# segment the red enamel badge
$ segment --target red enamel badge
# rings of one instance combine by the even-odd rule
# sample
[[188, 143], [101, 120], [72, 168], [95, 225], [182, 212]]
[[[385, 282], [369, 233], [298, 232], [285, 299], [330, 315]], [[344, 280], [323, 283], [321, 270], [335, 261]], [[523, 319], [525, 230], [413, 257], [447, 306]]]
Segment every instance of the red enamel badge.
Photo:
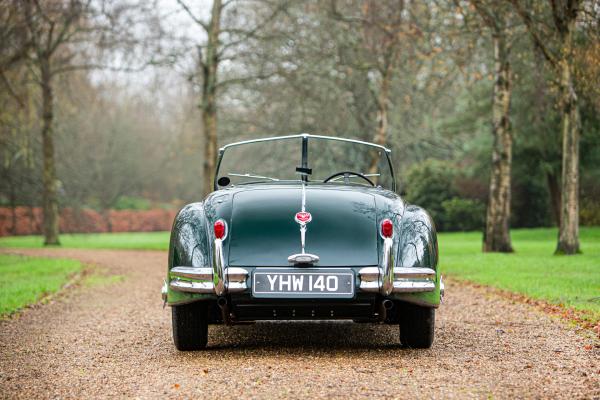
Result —
[[305, 212], [301, 211], [301, 212], [296, 213], [295, 218], [296, 222], [300, 223], [301, 224], [305, 224], [311, 221], [312, 220], [312, 216], [309, 212]]

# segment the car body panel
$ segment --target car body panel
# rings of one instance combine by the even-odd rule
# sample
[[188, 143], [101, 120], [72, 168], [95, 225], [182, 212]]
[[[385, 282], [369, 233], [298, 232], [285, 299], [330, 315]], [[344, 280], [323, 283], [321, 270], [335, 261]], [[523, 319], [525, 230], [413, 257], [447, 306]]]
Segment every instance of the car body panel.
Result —
[[[223, 219], [228, 222], [230, 229], [223, 251], [226, 260], [235, 260], [233, 266], [243, 266], [252, 273], [256, 266], [285, 266], [284, 257], [299, 249], [300, 239], [298, 225], [293, 219], [299, 204], [296, 198], [300, 185], [271, 183], [248, 187], [240, 186], [212, 192], [203, 203], [193, 203], [183, 208], [176, 217], [172, 230], [169, 257], [169, 271], [173, 266], [185, 265], [200, 267], [209, 267], [212, 254], [210, 243], [213, 239], [212, 226], [217, 219]], [[437, 308], [440, 303], [440, 274], [438, 266], [437, 238], [434, 225], [428, 213], [421, 208], [413, 205], [406, 206], [403, 200], [393, 192], [380, 188], [372, 188], [361, 186], [309, 184], [307, 191], [307, 210], [313, 211], [314, 219], [309, 224], [307, 235], [307, 250], [314, 251], [309, 247], [312, 235], [327, 244], [326, 237], [331, 228], [320, 229], [318, 224], [312, 225], [323, 214], [315, 208], [324, 207], [332, 221], [345, 220], [350, 207], [343, 208], [338, 215], [330, 193], [343, 193], [340, 197], [350, 201], [354, 198], [356, 207], [352, 211], [372, 222], [371, 218], [377, 219], [374, 226], [378, 227], [381, 220], [388, 218], [394, 222], [394, 240], [396, 265], [407, 267], [426, 267], [436, 269], [436, 287], [434, 291], [411, 293], [391, 293], [389, 298]], [[280, 203], [287, 199], [294, 205], [280, 207], [276, 218], [269, 222], [272, 226], [265, 225], [260, 239], [269, 242], [271, 247], [277, 247], [284, 225], [289, 229], [288, 236], [282, 242], [287, 242], [276, 263], [244, 263], [231, 256], [231, 244], [236, 236], [235, 229], [247, 230], [246, 235], [259, 228], [256, 220], [244, 220], [245, 226], [236, 226], [235, 217], [236, 198], [241, 193], [254, 192], [253, 196], [242, 196], [242, 200], [249, 202], [247, 210], [261, 215], [260, 209], [269, 210], [278, 202], [279, 195], [265, 201], [265, 193], [288, 194], [281, 196]], [[375, 240], [369, 242], [369, 249], [358, 245], [357, 249], [364, 249], [365, 255], [361, 258], [368, 263], [353, 266], [357, 279], [360, 266], [377, 265], [380, 261], [382, 239], [374, 229]], [[217, 299], [215, 294], [178, 292], [168, 287], [167, 300], [168, 305], [182, 304], [205, 299]], [[344, 260], [344, 246], [331, 251], [323, 245], [320, 250], [332, 257], [338, 256]], [[316, 203], [309, 203], [311, 189], [313, 196], [317, 193], [329, 193], [315, 196]], [[352, 260], [346, 259], [348, 263], [339, 262], [338, 266], [352, 266]], [[374, 211], [370, 202], [366, 196], [371, 196], [374, 201]], [[365, 231], [371, 231], [370, 223], [365, 223]], [[370, 246], [376, 246], [375, 254]], [[258, 256], [251, 255], [256, 262]], [[255, 203], [258, 207], [248, 207]], [[245, 294], [251, 294], [250, 288]]]
[[[377, 313], [377, 307], [385, 299], [416, 304], [428, 307], [439, 307], [442, 286], [438, 260], [437, 236], [434, 223], [428, 213], [418, 206], [408, 205], [393, 190], [346, 182], [324, 183], [304, 179], [293, 181], [243, 183], [220, 188], [207, 196], [204, 201], [187, 205], [176, 215], [171, 234], [168, 268], [163, 294], [166, 303], [173, 306], [198, 301], [210, 300], [214, 305], [219, 297], [213, 290], [200, 293], [176, 290], [169, 284], [174, 281], [190, 282], [194, 279], [177, 275], [171, 270], [177, 266], [207, 271], [213, 268], [215, 256], [221, 257], [225, 269], [241, 269], [247, 273], [247, 282], [234, 293], [224, 293], [240, 320], [252, 320], [253, 315], [280, 318], [284, 315], [292, 319], [303, 317], [324, 318], [354, 307], [357, 319], [363, 319], [363, 313]], [[312, 213], [312, 220], [306, 224], [305, 251], [320, 257], [314, 268], [349, 268], [354, 274], [356, 291], [353, 298], [336, 300], [325, 303], [325, 299], [266, 299], [253, 297], [251, 284], [254, 271], [270, 267], [303, 268], [288, 262], [288, 256], [301, 252], [300, 224], [295, 220], [296, 213], [302, 210], [304, 196], [305, 211]], [[424, 291], [397, 290], [383, 293], [363, 290], [360, 286], [364, 268], [377, 269], [384, 263], [384, 248], [389, 249], [391, 244], [394, 269], [428, 269], [435, 285]], [[226, 237], [219, 241], [219, 248], [216, 252], [213, 225], [219, 219], [227, 224]], [[393, 236], [386, 241], [380, 233], [380, 224], [385, 218], [393, 222]], [[314, 306], [318, 300], [329, 307], [331, 314], [319, 315]], [[214, 277], [205, 281], [207, 287], [218, 283]], [[223, 322], [217, 315], [211, 322]], [[284, 313], [276, 317], [270, 314]], [[389, 150], [385, 151], [389, 161]]]
[[[238, 192], [234, 196], [228, 259], [228, 265], [241, 267], [256, 266], [270, 267], [288, 266], [288, 256], [301, 252], [300, 226], [294, 219], [295, 214], [301, 210], [302, 197], [300, 185], [282, 188], [272, 185], [266, 187]], [[306, 194], [306, 210], [312, 214], [312, 221], [307, 224], [306, 241], [306, 252], [320, 256], [318, 265], [322, 267], [347, 267], [365, 265], [376, 265], [378, 261], [376, 216], [374, 197], [367, 193], [344, 190], [334, 190], [317, 185], [307, 185]]]

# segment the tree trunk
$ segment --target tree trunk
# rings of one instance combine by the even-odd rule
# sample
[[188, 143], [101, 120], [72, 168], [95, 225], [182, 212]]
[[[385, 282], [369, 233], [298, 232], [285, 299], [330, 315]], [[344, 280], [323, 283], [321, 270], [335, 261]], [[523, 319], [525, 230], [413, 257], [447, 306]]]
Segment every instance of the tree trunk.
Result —
[[513, 252], [509, 230], [511, 193], [512, 140], [513, 142], [510, 120], [510, 110], [512, 74], [506, 40], [502, 33], [497, 32], [493, 35], [495, 66], [495, 82], [493, 90], [493, 99], [492, 132], [493, 136], [492, 165], [486, 221], [486, 227], [483, 246], [483, 252]]
[[107, 230], [107, 232], [112, 233], [113, 231], [113, 229], [111, 217], [111, 212], [110, 208], [104, 207], [102, 211], [102, 216], [105, 222]]
[[206, 57], [203, 62], [201, 59], [203, 79], [201, 108], [202, 112], [202, 117], [204, 141], [205, 146], [204, 153], [203, 184], [203, 194], [206, 195], [212, 191], [216, 171], [217, 147], [217, 106], [216, 101], [217, 83], [219, 39], [221, 12], [222, 7], [221, 0], [214, 0], [213, 2], [206, 49]]
[[[389, 91], [391, 76], [391, 67], [388, 67], [385, 74], [383, 75], [382, 80], [379, 97], [377, 103], [378, 107], [377, 114], [377, 131], [374, 140], [375, 143], [383, 146], [386, 146], [388, 126], [388, 113]], [[378, 165], [381, 157], [378, 150], [374, 150], [372, 153], [368, 173], [373, 174], [377, 173], [378, 169]], [[376, 176], [372, 181], [377, 182]]]
[[546, 173], [548, 188], [551, 202], [553, 218], [556, 226], [560, 226], [561, 212], [561, 204], [560, 183], [556, 174], [550, 171]]
[[43, 226], [44, 242], [45, 245], [59, 245], [59, 220], [57, 190], [57, 184], [54, 153], [53, 126], [53, 93], [51, 82], [50, 60], [47, 58], [40, 60], [40, 72], [42, 95], [42, 130], [43, 170], [43, 216], [44, 222]]
[[580, 134], [579, 113], [576, 94], [572, 74], [572, 68], [570, 55], [571, 37], [574, 26], [574, 22], [567, 35], [565, 55], [560, 61], [561, 77], [562, 134], [563, 138], [562, 152], [561, 213], [559, 235], [556, 254], [565, 254], [569, 255], [579, 253], [579, 146]]
[[15, 184], [11, 176], [9, 179], [10, 193], [11, 218], [11, 232], [12, 236], [17, 234], [17, 215], [16, 211], [17, 203], [17, 198]]

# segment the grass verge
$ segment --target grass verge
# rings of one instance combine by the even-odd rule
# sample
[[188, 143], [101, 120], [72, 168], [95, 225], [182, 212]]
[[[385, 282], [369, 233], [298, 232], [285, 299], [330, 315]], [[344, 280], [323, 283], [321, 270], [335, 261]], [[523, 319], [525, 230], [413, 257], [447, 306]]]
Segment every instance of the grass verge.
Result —
[[[61, 234], [60, 239], [62, 248], [112, 249], [149, 250], [168, 250], [170, 232], [127, 232], [125, 233], [105, 233], [83, 234]], [[0, 247], [7, 248], [43, 248], [43, 238], [40, 236], [11, 236], [0, 238]]]
[[586, 227], [581, 229], [581, 246], [583, 254], [571, 256], [553, 256], [558, 233], [556, 229], [533, 229], [513, 230], [512, 236], [515, 252], [511, 254], [481, 253], [482, 234], [477, 232], [461, 233], [447, 233], [439, 235], [440, 261], [442, 272], [456, 279], [489, 286], [525, 296], [535, 300], [539, 300], [584, 312], [592, 322], [600, 322], [600, 227]]
[[[580, 234], [582, 254], [574, 256], [553, 256], [558, 233], [556, 228], [517, 229], [511, 232], [515, 254], [481, 253], [482, 234], [478, 232], [456, 233], [439, 233], [440, 263], [442, 273], [456, 279], [489, 286], [553, 304], [585, 312], [592, 321], [600, 322], [600, 227], [582, 227]], [[141, 232], [135, 233], [69, 234], [61, 236], [62, 248], [116, 249], [168, 250], [169, 232]], [[0, 237], [0, 247], [33, 248], [42, 246], [42, 238], [38, 236]]]
[[0, 254], [0, 317], [5, 317], [28, 305], [36, 303], [45, 297], [58, 291], [73, 275], [82, 269], [82, 265], [79, 261], [66, 259], [53, 259]]

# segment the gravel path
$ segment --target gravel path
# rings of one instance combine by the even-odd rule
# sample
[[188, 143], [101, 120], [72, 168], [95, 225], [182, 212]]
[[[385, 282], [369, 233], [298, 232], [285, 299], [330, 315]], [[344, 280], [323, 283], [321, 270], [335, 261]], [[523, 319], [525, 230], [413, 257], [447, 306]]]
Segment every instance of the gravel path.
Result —
[[0, 398], [88, 398], [92, 397], [255, 398], [356, 398], [360, 397], [411, 398], [600, 398], [600, 349], [594, 339], [584, 337], [561, 323], [523, 304], [515, 304], [484, 291], [449, 282], [447, 300], [437, 314], [436, 340], [431, 350], [400, 349], [397, 327], [344, 323], [259, 323], [254, 325], [230, 327], [212, 326], [209, 332], [209, 350], [183, 354], [176, 351], [171, 341], [170, 310], [162, 307], [159, 293], [166, 265], [166, 254], [156, 252], [63, 250], [29, 250], [21, 253], [70, 257], [101, 266], [105, 272], [125, 276], [120, 283], [76, 287], [48, 304], [28, 310], [16, 319], [0, 322]]

